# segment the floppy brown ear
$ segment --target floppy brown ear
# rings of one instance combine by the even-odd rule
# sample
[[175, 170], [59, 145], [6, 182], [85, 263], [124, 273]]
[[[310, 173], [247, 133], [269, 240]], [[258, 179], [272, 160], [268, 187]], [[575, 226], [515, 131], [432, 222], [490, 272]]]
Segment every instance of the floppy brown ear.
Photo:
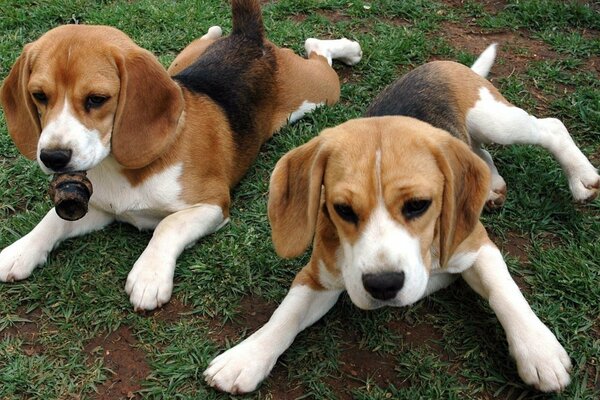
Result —
[[449, 259], [459, 245], [470, 235], [477, 225], [482, 210], [489, 193], [491, 180], [489, 168], [485, 162], [481, 159], [463, 142], [448, 135], [448, 138], [441, 143], [436, 156], [437, 163], [445, 178], [441, 213], [439, 221], [440, 253], [440, 266], [445, 267]]
[[323, 144], [324, 139], [320, 136], [289, 152], [278, 161], [271, 176], [268, 203], [268, 214], [272, 232], [272, 238], [276, 252], [281, 257], [290, 258], [300, 255], [309, 245], [314, 235], [321, 193], [321, 188], [329, 151]]
[[30, 159], [35, 159], [37, 154], [37, 144], [41, 131], [41, 127], [36, 106], [35, 106], [27, 88], [30, 74], [29, 55], [31, 49], [31, 45], [26, 45], [22, 53], [18, 58], [4, 81], [0, 90], [0, 102], [4, 110], [8, 131], [19, 151], [26, 157]]
[[166, 71], [153, 55], [140, 47], [115, 56], [119, 70], [121, 81], [121, 85], [111, 142], [112, 153], [116, 160], [126, 168], [134, 169], [144, 167], [156, 159], [175, 141], [177, 134], [176, 129], [183, 110], [184, 102], [181, 90], [177, 84], [169, 77]]

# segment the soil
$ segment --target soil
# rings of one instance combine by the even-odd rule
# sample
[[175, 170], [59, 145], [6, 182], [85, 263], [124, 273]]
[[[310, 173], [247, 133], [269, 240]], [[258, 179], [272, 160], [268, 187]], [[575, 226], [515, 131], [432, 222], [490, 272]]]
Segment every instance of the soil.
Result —
[[[496, 78], [524, 72], [531, 61], [561, 58], [541, 41], [532, 39], [527, 31], [485, 31], [470, 20], [459, 23], [444, 22], [439, 31], [454, 48], [478, 55], [490, 44], [496, 42], [500, 44], [497, 62], [492, 69], [490, 78], [493, 82]], [[152, 372], [131, 330], [126, 326], [122, 326], [114, 332], [93, 338], [84, 349], [91, 359], [101, 357], [110, 374], [106, 382], [97, 388], [95, 399], [138, 398], [135, 392], [142, 388], [141, 382]], [[349, 391], [369, 380], [383, 387], [393, 384], [397, 387], [402, 387], [403, 382], [398, 382], [394, 371], [395, 361], [392, 355], [379, 353], [360, 348], [357, 340], [352, 340], [349, 333], [339, 360], [343, 379], [329, 379], [328, 383], [341, 399], [350, 398]], [[237, 316], [232, 323], [223, 324], [217, 319], [208, 320], [211, 339], [221, 348], [229, 341], [236, 342], [252, 333], [267, 322], [277, 305], [256, 296], [248, 296], [241, 300]], [[428, 346], [445, 361], [453, 358], [436, 343], [443, 339], [442, 333], [433, 326], [425, 323], [412, 325], [404, 321], [393, 321], [387, 326], [400, 335], [405, 343], [411, 346]], [[306, 390], [299, 383], [289, 379], [287, 369], [279, 361], [261, 390], [267, 399], [294, 399], [302, 396]], [[31, 321], [19, 323], [0, 332], [0, 340], [10, 336], [15, 336], [23, 339], [24, 352], [29, 355], [43, 353], [43, 348], [38, 343], [40, 328], [37, 322], [41, 313], [37, 310], [28, 315], [21, 310], [22, 315]], [[531, 244], [528, 238], [513, 232], [507, 232], [504, 240], [491, 237], [501, 250], [516, 258], [524, 265], [528, 262], [527, 250]], [[190, 318], [190, 309], [176, 299], [172, 300], [160, 310], [148, 313], [148, 317], [168, 322], [175, 322], [183, 318]], [[487, 12], [500, 12], [508, 2], [500, 0], [488, 0], [483, 6]], [[347, 21], [349, 17], [338, 11], [327, 11], [318, 12], [332, 22]], [[349, 67], [341, 66], [336, 68], [342, 84], [351, 81], [353, 70]], [[600, 72], [600, 57], [589, 57], [586, 67]], [[598, 376], [598, 361], [588, 364], [587, 369], [590, 377]], [[532, 88], [528, 88], [543, 107], [548, 101]], [[515, 279], [522, 290], [527, 291], [529, 285], [518, 275]], [[595, 165], [600, 164], [600, 149], [590, 156]], [[465, 0], [445, 0], [451, 6], [462, 6]], [[548, 238], [542, 238], [550, 246], [556, 243], [557, 238], [549, 234]], [[291, 17], [299, 22], [306, 20], [306, 15], [299, 14]], [[399, 19], [391, 21], [398, 25], [406, 25], [407, 21]], [[484, 393], [482, 399], [494, 397]], [[596, 389], [600, 390], [600, 379], [596, 384]]]
[[142, 380], [146, 378], [151, 371], [149, 366], [146, 361], [144, 352], [136, 347], [137, 342], [130, 329], [126, 326], [121, 326], [120, 328], [106, 336], [99, 336], [93, 339], [85, 346], [84, 351], [91, 357], [102, 357], [104, 362], [104, 367], [108, 369], [111, 374], [108, 378], [102, 385], [97, 387], [97, 394], [93, 397], [97, 400], [106, 400], [126, 398], [127, 399], [135, 399], [140, 398], [135, 392], [142, 388], [141, 384]]

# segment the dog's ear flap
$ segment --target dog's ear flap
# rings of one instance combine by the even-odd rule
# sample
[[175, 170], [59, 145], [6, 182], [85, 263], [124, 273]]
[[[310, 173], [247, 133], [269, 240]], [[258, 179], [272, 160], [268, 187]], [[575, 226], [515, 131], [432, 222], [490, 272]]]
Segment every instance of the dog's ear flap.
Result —
[[29, 57], [32, 50], [32, 45], [28, 43], [18, 58], [4, 81], [0, 90], [0, 102], [4, 110], [8, 131], [19, 151], [26, 157], [32, 160], [36, 158], [37, 152], [37, 144], [41, 130], [41, 125], [39, 120], [37, 108], [34, 103], [29, 93], [27, 85], [29, 81], [30, 73]]
[[463, 142], [445, 133], [446, 138], [439, 143], [439, 147], [434, 154], [439, 167], [445, 178], [441, 211], [438, 228], [440, 241], [440, 266], [445, 267], [448, 261], [457, 248], [473, 231], [479, 222], [480, 215], [490, 190], [491, 181], [489, 166], [479, 157]]
[[276, 252], [282, 257], [289, 258], [300, 255], [309, 245], [313, 238], [321, 197], [321, 189], [326, 166], [330, 152], [322, 135], [289, 152], [278, 161], [271, 176], [268, 203], [268, 214], [272, 232], [272, 238]]
[[177, 138], [177, 126], [183, 111], [184, 103], [183, 96], [180, 88], [169, 76], [164, 68], [152, 54], [142, 48], [135, 48], [125, 51], [119, 50], [115, 56], [120, 75], [120, 81], [121, 85], [111, 141], [112, 154], [119, 163], [126, 168], [134, 169], [146, 166], [163, 154]]

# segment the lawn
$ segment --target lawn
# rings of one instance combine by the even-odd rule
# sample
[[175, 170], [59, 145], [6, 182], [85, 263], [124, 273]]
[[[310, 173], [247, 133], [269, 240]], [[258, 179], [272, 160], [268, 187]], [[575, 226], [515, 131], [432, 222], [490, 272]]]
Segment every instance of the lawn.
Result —
[[[135, 314], [124, 291], [126, 275], [152, 235], [124, 224], [113, 224], [103, 231], [63, 243], [27, 281], [0, 285], [0, 399], [230, 398], [203, 384], [202, 372], [212, 358], [262, 326], [284, 296], [295, 274], [308, 259], [308, 253], [295, 260], [281, 260], [274, 254], [266, 212], [269, 174], [278, 158], [326, 128], [361, 115], [372, 98], [395, 77], [431, 59], [452, 59], [469, 65], [489, 43], [499, 42], [499, 54], [490, 78], [510, 101], [542, 117], [560, 117], [593, 165], [600, 165], [600, 7], [595, 2], [547, 0], [385, 0], [368, 2], [345, 0], [262, 1], [264, 20], [270, 40], [302, 53], [306, 37], [335, 38], [344, 36], [361, 42], [365, 58], [354, 67], [335, 64], [342, 82], [342, 99], [336, 106], [321, 109], [282, 131], [266, 144], [253, 168], [234, 192], [230, 224], [184, 252], [178, 262], [173, 299], [159, 311]], [[257, 392], [245, 398], [268, 399], [314, 398], [319, 399], [600, 399], [600, 199], [582, 207], [572, 203], [563, 171], [545, 150], [528, 146], [489, 147], [508, 186], [508, 201], [500, 211], [482, 214], [483, 223], [505, 255], [512, 274], [541, 320], [554, 332], [573, 359], [572, 383], [562, 395], [544, 395], [523, 384], [509, 355], [503, 332], [490, 307], [461, 281], [409, 308], [360, 311], [345, 296], [322, 321], [302, 332]], [[219, 0], [178, 1], [2, 0], [0, 15], [0, 78], [4, 79], [23, 46], [54, 26], [67, 23], [108, 24], [123, 30], [167, 66], [184, 46], [215, 24], [231, 31], [229, 3]], [[19, 155], [8, 136], [5, 122], [0, 112], [0, 248], [4, 248], [31, 230], [51, 206], [47, 193], [49, 179], [31, 162]]]

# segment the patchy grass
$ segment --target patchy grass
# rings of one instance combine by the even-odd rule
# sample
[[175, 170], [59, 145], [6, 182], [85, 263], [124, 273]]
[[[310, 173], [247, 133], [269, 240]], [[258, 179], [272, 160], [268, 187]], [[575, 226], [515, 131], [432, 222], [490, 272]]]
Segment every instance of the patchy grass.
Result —
[[[266, 321], [284, 295], [293, 277], [307, 259], [307, 255], [291, 261], [280, 260], [273, 251], [266, 214], [267, 179], [277, 159], [324, 128], [361, 115], [371, 99], [396, 76], [430, 59], [453, 59], [469, 64], [492, 40], [500, 42], [500, 52], [491, 79], [511, 101], [541, 116], [561, 117], [585, 152], [600, 164], [600, 19], [597, 6], [581, 1], [538, 0], [354, 1], [339, 0], [263, 1], [265, 25], [271, 41], [301, 52], [306, 37], [335, 38], [345, 36], [361, 42], [365, 59], [355, 67], [335, 65], [343, 82], [341, 103], [319, 110], [271, 139], [234, 194], [231, 224], [185, 251], [178, 261], [173, 299], [162, 311], [134, 314], [123, 289], [128, 272], [151, 235], [117, 223], [102, 231], [63, 243], [27, 281], [0, 286], [0, 398], [111, 398], [229, 398], [205, 386], [200, 375], [213, 356], [244, 338]], [[257, 393], [244, 397], [263, 399], [308, 398], [370, 399], [463, 398], [484, 399], [511, 398], [597, 399], [600, 395], [600, 264], [600, 201], [584, 207], [572, 204], [563, 172], [544, 150], [527, 146], [489, 148], [509, 187], [508, 201], [501, 211], [483, 216], [484, 223], [507, 258], [508, 264], [535, 311], [559, 338], [574, 361], [573, 382], [563, 394], [543, 396], [520, 382], [501, 328], [489, 307], [461, 281], [409, 308], [360, 312], [345, 296], [324, 319], [300, 334]], [[0, 78], [4, 78], [24, 45], [56, 25], [67, 23], [116, 25], [167, 65], [185, 45], [216, 23], [229, 32], [231, 25], [229, 4], [216, 0], [165, 2], [153, 0], [127, 1], [4, 0], [0, 22]], [[50, 207], [46, 194], [48, 180], [35, 164], [20, 157], [12, 144], [0, 114], [0, 248], [4, 248], [32, 229]]]

